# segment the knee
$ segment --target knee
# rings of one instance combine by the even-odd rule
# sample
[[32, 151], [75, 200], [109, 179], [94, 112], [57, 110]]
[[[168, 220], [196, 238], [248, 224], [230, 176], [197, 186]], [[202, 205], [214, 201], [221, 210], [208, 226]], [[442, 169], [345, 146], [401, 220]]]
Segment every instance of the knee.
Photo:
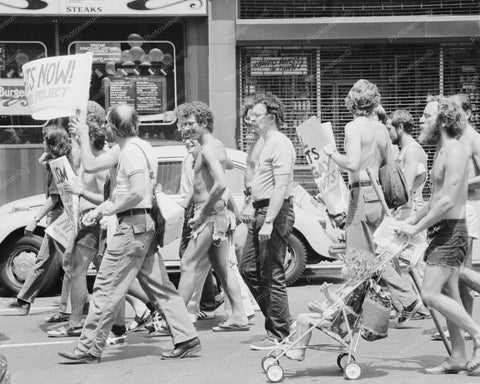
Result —
[[437, 295], [433, 292], [427, 289], [423, 289], [425, 290], [422, 290], [421, 295], [423, 302], [428, 306], [435, 306], [436, 298]]

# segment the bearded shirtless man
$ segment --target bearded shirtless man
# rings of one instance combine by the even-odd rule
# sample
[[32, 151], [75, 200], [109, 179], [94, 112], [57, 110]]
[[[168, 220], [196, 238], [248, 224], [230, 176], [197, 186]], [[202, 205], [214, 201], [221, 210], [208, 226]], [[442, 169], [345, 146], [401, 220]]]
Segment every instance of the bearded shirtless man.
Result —
[[[450, 98], [431, 98], [427, 99], [427, 105], [420, 120], [422, 131], [419, 139], [422, 144], [435, 144], [437, 148], [431, 173], [431, 178], [433, 185], [431, 198], [428, 204], [411, 219], [397, 231], [407, 235], [414, 235], [428, 229], [429, 244], [425, 254], [426, 266], [422, 289], [422, 296], [425, 303], [439, 312], [446, 318], [452, 344], [452, 355], [438, 366], [424, 370], [429, 374], [438, 374], [455, 373], [466, 369], [473, 372], [480, 364], [480, 327], [466, 311], [461, 302], [458, 285], [459, 277], [459, 269], [468, 254], [468, 233], [466, 223], [466, 203], [468, 191], [468, 169], [469, 153], [457, 139], [466, 126], [465, 114], [457, 100]], [[473, 358], [467, 363], [464, 340], [461, 329], [467, 331], [472, 337], [474, 344]]]

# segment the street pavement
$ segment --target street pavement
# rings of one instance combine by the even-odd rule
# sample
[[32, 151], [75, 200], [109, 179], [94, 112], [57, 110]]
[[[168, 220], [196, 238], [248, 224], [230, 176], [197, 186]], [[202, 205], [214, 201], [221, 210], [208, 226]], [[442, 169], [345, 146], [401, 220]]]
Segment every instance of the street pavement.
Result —
[[[172, 348], [168, 337], [148, 337], [146, 331], [130, 334], [127, 345], [108, 347], [103, 356], [101, 364], [79, 365], [60, 365], [57, 352], [71, 350], [75, 345], [76, 339], [69, 338], [57, 339], [48, 338], [45, 331], [59, 325], [46, 325], [43, 318], [54, 311], [58, 297], [45, 297], [37, 299], [29, 316], [7, 316], [8, 310], [0, 309], [0, 353], [6, 356], [12, 376], [11, 384], [44, 383], [54, 384], [141, 383], [191, 384], [216, 383], [237, 384], [252, 383], [268, 383], [259, 363], [266, 352], [249, 350], [249, 344], [263, 336], [263, 318], [258, 311], [255, 325], [247, 332], [215, 333], [210, 329], [223, 319], [223, 310], [216, 319], [198, 322], [197, 327], [203, 348], [198, 357], [172, 361], [160, 360], [161, 351]], [[365, 383], [412, 383], [429, 384], [477, 383], [480, 379], [462, 374], [454, 375], [430, 376], [422, 373], [421, 369], [441, 363], [447, 354], [442, 342], [429, 340], [434, 325], [432, 320], [414, 320], [404, 329], [396, 329], [392, 321], [387, 339], [371, 342], [360, 340], [355, 356], [362, 369], [362, 375], [358, 381]], [[336, 363], [338, 353], [329, 353], [310, 349], [303, 363], [282, 359], [281, 364], [285, 371], [285, 383], [345, 383], [345, 378]], [[319, 286], [325, 279], [305, 280], [288, 289], [291, 312], [294, 316], [300, 312], [305, 312], [307, 303], [314, 298], [320, 298]], [[317, 330], [312, 339], [313, 344], [331, 343], [331, 339]], [[479, 301], [477, 297], [476, 302], [475, 318], [480, 319]], [[467, 341], [468, 355], [472, 352], [472, 341]], [[340, 281], [329, 279], [336, 285]], [[133, 316], [130, 309], [128, 315]]]

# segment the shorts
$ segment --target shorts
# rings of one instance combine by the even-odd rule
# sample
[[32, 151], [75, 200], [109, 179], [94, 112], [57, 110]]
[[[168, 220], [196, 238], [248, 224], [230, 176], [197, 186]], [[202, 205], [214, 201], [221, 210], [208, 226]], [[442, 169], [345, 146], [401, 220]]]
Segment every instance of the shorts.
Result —
[[480, 200], [467, 200], [466, 207], [466, 221], [468, 232], [468, 236], [475, 239], [478, 239], [480, 235], [480, 224], [479, 220], [480, 216]]
[[469, 240], [468, 239], [468, 232], [466, 223], [466, 219], [448, 219], [440, 221], [429, 228], [427, 232], [429, 244], [426, 250], [424, 259], [428, 265], [433, 265], [457, 268], [461, 265], [467, 256]]

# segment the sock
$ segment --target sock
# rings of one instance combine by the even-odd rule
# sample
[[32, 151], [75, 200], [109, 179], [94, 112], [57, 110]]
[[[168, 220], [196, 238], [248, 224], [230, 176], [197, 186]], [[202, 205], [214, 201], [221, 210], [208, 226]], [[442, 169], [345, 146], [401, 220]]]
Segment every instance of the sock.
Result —
[[155, 312], [156, 309], [155, 308], [151, 302], [147, 302], [149, 303], [146, 303], [146, 306], [148, 310], [152, 313]]
[[121, 336], [125, 334], [126, 332], [126, 328], [123, 324], [122, 326], [118, 325], [113, 325], [111, 331], [117, 336]]

